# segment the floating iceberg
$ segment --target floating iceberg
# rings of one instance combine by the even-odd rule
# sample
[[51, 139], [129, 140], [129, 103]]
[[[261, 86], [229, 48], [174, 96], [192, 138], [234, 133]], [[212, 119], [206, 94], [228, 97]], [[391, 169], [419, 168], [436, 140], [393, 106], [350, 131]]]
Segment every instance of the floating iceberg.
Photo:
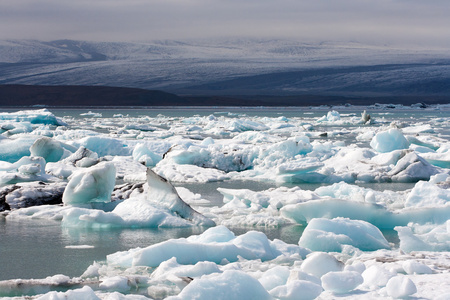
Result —
[[390, 130], [377, 133], [370, 143], [370, 146], [377, 151], [383, 153], [390, 152], [394, 150], [402, 149], [406, 149], [409, 147], [409, 143], [400, 130], [395, 128], [388, 129]]
[[363, 221], [340, 218], [333, 219], [312, 219], [308, 224], [299, 241], [299, 245], [314, 251], [337, 252], [342, 251], [344, 245], [350, 245], [364, 251], [372, 251], [380, 249], [389, 249], [390, 247], [387, 241], [378, 228], [371, 224]]
[[318, 119], [317, 122], [333, 122], [340, 121], [341, 119], [339, 112], [332, 110], [334, 111], [329, 111], [326, 116], [324, 116]]
[[146, 173], [147, 177], [147, 184], [149, 188], [148, 199], [152, 202], [156, 203], [163, 206], [167, 208], [181, 217], [194, 223], [194, 224], [208, 226], [214, 226], [215, 224], [213, 221], [205, 217], [193, 209], [186, 203], [180, 198], [175, 188], [164, 178], [158, 175], [150, 169], [148, 168]]

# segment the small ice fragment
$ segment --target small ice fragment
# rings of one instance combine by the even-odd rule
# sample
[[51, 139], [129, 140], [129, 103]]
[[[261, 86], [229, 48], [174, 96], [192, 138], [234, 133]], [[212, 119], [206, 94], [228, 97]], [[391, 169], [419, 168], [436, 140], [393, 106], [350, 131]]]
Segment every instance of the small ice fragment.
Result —
[[284, 300], [310, 300], [315, 299], [321, 294], [323, 290], [321, 286], [312, 282], [303, 280], [295, 280], [285, 285], [276, 287], [270, 291], [271, 296], [277, 299]]
[[95, 246], [89, 245], [68, 245], [64, 247], [67, 249], [90, 249], [95, 248]]
[[432, 274], [432, 269], [426, 265], [423, 264], [419, 262], [412, 260], [407, 260], [402, 263], [402, 266], [406, 273], [411, 275], [414, 274]]
[[224, 272], [219, 274], [215, 273], [210, 275], [205, 275], [198, 279], [193, 280], [190, 284], [186, 286], [178, 296], [166, 298], [169, 300], [184, 299], [213, 299], [217, 300], [242, 299], [259, 299], [257, 300], [271, 299], [271, 297], [261, 284], [254, 278], [242, 271], [234, 270], [227, 270]]
[[372, 265], [372, 266], [366, 269], [362, 274], [362, 276], [364, 280], [364, 285], [373, 288], [382, 287], [386, 285], [390, 278], [391, 278], [396, 275], [383, 267], [382, 266]]
[[130, 290], [130, 286], [128, 284], [128, 278], [123, 276], [115, 276], [113, 277], [109, 277], [102, 279], [102, 281], [99, 285], [100, 288], [104, 290], [114, 291], [125, 292], [129, 290]]
[[352, 271], [344, 271], [340, 272], [330, 272], [322, 276], [321, 279], [324, 290], [339, 294], [342, 293], [347, 293], [355, 289], [359, 285], [363, 283], [363, 277], [358, 272]]
[[340, 271], [344, 268], [342, 262], [338, 261], [333, 255], [321, 252], [316, 252], [307, 256], [307, 257], [301, 266], [301, 270], [319, 278], [325, 274], [329, 272]]
[[404, 298], [409, 296], [417, 292], [417, 289], [415, 285], [412, 281], [412, 280], [405, 276], [401, 275], [400, 276], [396, 276], [390, 279], [387, 284], [386, 286], [388, 295], [395, 299], [400, 298]]

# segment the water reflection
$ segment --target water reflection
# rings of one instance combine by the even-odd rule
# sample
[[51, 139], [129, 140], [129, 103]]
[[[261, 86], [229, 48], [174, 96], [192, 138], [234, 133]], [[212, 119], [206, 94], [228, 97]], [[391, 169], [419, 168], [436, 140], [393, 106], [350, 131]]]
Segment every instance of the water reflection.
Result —
[[[185, 237], [202, 233], [206, 229], [201, 227], [183, 228], [141, 229], [112, 229], [104, 230], [62, 228], [60, 222], [55, 222], [44, 220], [5, 220], [0, 217], [0, 232], [1, 236], [0, 249], [0, 280], [19, 278], [29, 279], [34, 278], [43, 278], [57, 274], [64, 274], [72, 277], [79, 276], [95, 261], [104, 261], [107, 255], [119, 251], [123, 251], [138, 247], [142, 248], [168, 239]], [[66, 248], [66, 246], [78, 246], [84, 245], [95, 246], [92, 248]]]

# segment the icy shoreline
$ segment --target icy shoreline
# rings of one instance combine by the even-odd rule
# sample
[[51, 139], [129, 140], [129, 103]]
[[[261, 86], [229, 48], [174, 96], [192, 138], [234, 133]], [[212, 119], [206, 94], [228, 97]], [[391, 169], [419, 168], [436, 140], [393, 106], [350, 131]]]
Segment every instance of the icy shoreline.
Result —
[[[217, 298], [250, 299], [325, 299], [335, 297], [354, 299], [361, 297], [380, 298], [418, 297], [425, 299], [445, 299], [450, 296], [450, 283], [444, 279], [450, 270], [450, 193], [449, 118], [440, 116], [423, 117], [418, 123], [411, 119], [389, 120], [389, 114], [343, 114], [333, 109], [318, 117], [250, 116], [240, 113], [215, 113], [204, 116], [133, 116], [118, 114], [108, 118], [94, 112], [58, 118], [45, 109], [1, 114], [0, 159], [0, 201], [3, 220], [37, 219], [57, 221], [65, 228], [94, 228], [100, 230], [115, 228], [155, 228], [205, 226], [203, 234], [109, 254], [103, 262], [94, 262], [80, 278], [57, 275], [44, 279], [23, 279], [0, 281], [0, 296], [34, 296], [40, 299], [80, 297], [95, 299], [137, 299], [173, 297], [177, 299], [207, 298], [214, 294]], [[218, 188], [225, 204], [217, 206], [186, 188], [172, 188], [169, 181], [197, 184], [225, 181], [273, 182], [282, 186], [264, 190]], [[297, 245], [269, 239], [262, 232], [252, 231], [236, 236], [227, 227], [240, 226], [254, 229], [276, 227], [297, 223], [306, 227]], [[384, 182], [412, 183], [414, 188], [404, 191], [378, 191], [356, 185]], [[400, 248], [388, 243], [379, 229], [394, 229], [399, 233]], [[295, 185], [304, 183], [327, 184], [312, 190], [304, 190]], [[72, 245], [84, 250], [90, 245]]]

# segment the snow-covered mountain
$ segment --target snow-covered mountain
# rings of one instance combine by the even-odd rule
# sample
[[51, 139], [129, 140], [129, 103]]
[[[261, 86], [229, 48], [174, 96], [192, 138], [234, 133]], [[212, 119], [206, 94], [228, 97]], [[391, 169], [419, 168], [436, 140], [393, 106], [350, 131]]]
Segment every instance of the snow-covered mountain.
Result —
[[450, 95], [450, 51], [406, 49], [350, 43], [307, 43], [291, 40], [225, 39], [188, 41], [161, 41], [130, 43], [108, 42], [92, 42], [65, 40], [46, 42], [30, 40], [16, 40], [0, 41], [0, 84], [81, 85], [99, 85], [156, 89], [185, 94], [215, 94], [222, 95], [245, 94], [271, 94], [276, 95], [309, 94], [360, 95], [414, 94], [433, 95]]

